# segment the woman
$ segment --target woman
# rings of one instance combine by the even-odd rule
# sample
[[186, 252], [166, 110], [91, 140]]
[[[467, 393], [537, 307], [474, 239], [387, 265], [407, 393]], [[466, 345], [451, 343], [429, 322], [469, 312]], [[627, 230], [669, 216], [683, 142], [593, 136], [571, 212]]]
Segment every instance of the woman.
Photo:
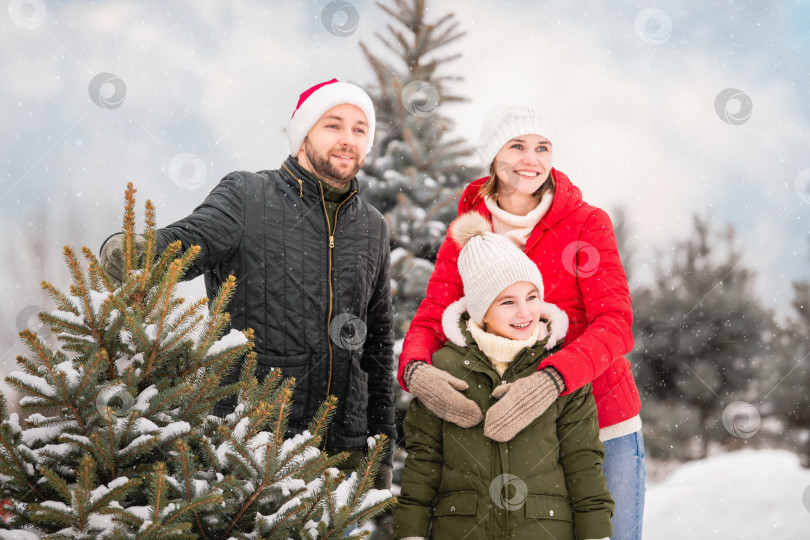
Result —
[[[613, 539], [640, 539], [645, 489], [644, 449], [640, 416], [640, 400], [626, 355], [632, 346], [632, 306], [610, 219], [604, 211], [584, 202], [580, 192], [563, 173], [552, 168], [552, 127], [534, 110], [510, 106], [491, 112], [484, 123], [478, 147], [482, 162], [490, 164], [490, 175], [468, 184], [459, 204], [459, 215], [475, 210], [491, 221], [494, 232], [509, 237], [537, 264], [544, 281], [545, 301], [559, 306], [568, 315], [570, 326], [561, 350], [540, 363], [537, 373], [511, 384], [508, 390], [499, 394], [501, 400], [487, 411], [483, 434], [495, 440], [508, 441], [542, 414], [559, 395], [567, 395], [592, 382], [605, 454], [603, 468], [616, 509], [612, 521]], [[398, 372], [398, 381], [437, 416], [464, 427], [476, 425], [484, 418], [477, 406], [459, 392], [468, 388], [465, 382], [431, 366], [419, 365], [418, 360], [429, 364], [433, 354], [447, 342], [440, 319], [447, 306], [464, 295], [458, 268], [459, 248], [447, 237], [439, 250], [425, 299], [421, 304], [405, 338]], [[555, 384], [561, 378], [561, 389]]]

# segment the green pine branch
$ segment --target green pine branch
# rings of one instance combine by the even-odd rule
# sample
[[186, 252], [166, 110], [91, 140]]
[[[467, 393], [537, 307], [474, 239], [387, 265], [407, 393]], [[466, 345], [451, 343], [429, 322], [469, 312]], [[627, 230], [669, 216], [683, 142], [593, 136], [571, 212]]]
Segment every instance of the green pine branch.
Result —
[[[345, 456], [329, 456], [317, 449], [338, 404], [333, 396], [326, 400], [310, 423], [310, 432], [285, 440], [295, 381], [276, 369], [260, 382], [255, 376], [256, 361], [252, 330], [230, 335], [228, 344], [219, 341], [231, 323], [227, 308], [237, 283], [231, 275], [214, 298], [188, 303], [174, 296], [175, 287], [199, 249], [193, 246], [181, 254], [178, 241], [156, 256], [154, 206], [146, 202], [145, 256], [135, 258], [134, 189], [130, 184], [125, 195], [124, 241], [128, 273], [122, 285], [116, 288], [91, 251], [83, 248], [85, 269], [70, 248], [64, 249], [71, 276], [68, 295], [46, 281], [42, 285], [57, 306], [56, 312], [39, 314], [54, 332], [61, 348], [53, 350], [30, 329], [20, 333], [29, 354], [18, 358], [18, 369], [6, 379], [21, 395], [20, 405], [31, 413], [22, 427], [16, 414], [8, 415], [0, 394], [0, 477], [0, 495], [10, 500], [11, 526], [55, 538], [198, 538], [259, 537], [300, 537], [309, 522], [324, 516], [323, 506], [341, 478], [325, 480]], [[216, 402], [237, 393], [238, 410], [224, 418], [209, 416]], [[240, 359], [244, 361], [239, 382], [222, 386], [221, 381]], [[371, 516], [367, 507], [361, 511], [342, 509], [342, 524], [353, 515]]]

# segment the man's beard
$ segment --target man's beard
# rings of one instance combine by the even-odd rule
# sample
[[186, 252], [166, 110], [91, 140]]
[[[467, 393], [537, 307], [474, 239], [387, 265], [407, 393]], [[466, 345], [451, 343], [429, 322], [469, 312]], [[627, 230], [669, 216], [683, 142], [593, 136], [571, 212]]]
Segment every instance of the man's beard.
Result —
[[[313, 170], [316, 175], [331, 184], [335, 183], [342, 187], [346, 185], [357, 173], [360, 169], [362, 164], [357, 153], [353, 150], [347, 149], [334, 152], [334, 148], [330, 149], [325, 155], [319, 155], [308, 139], [304, 138], [304, 149], [306, 157]], [[333, 153], [348, 154], [355, 158], [355, 163], [349, 172], [345, 173], [330, 163], [328, 156]]]

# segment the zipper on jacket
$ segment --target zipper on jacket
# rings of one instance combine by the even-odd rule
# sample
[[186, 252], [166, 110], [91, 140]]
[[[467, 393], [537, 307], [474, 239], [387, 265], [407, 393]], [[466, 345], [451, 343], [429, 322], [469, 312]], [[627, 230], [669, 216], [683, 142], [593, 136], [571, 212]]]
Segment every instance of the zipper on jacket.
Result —
[[[495, 504], [490, 504], [490, 515], [488, 531], [488, 538], [495, 538], [494, 531], [495, 524], [497, 520], [497, 515], [499, 506]], [[496, 473], [498, 469], [498, 464], [500, 463], [499, 454], [499, 449], [497, 444], [492, 444], [492, 461], [490, 478], [496, 478]], [[498, 495], [499, 499], [503, 499], [503, 487], [501, 487], [501, 491]], [[502, 470], [500, 474], [504, 474]]]
[[[328, 213], [326, 207], [323, 186], [320, 181], [318, 183], [321, 195], [321, 200], [327, 225], [327, 229], [329, 236], [328, 267], [329, 299], [329, 305], [326, 323], [326, 333], [329, 356], [329, 367], [326, 397], [330, 396], [333, 368], [333, 353], [331, 343], [330, 326], [332, 317], [333, 301], [332, 274], [332, 251], [334, 247], [334, 234], [336, 228], [340, 207], [356, 193], [356, 191], [351, 192], [345, 199], [338, 204], [335, 213], [335, 221], [334, 233], [329, 220]], [[326, 448], [328, 433], [328, 427], [324, 430], [323, 448]]]
[[[511, 478], [511, 470], [509, 466], [509, 442], [498, 442], [497, 445], [499, 448], [499, 457], [501, 461], [501, 474], [504, 474], [506, 478]], [[510, 514], [513, 511], [506, 507], [505, 512], [505, 529], [509, 534], [510, 528]], [[521, 504], [525, 505], [525, 497]], [[522, 506], [520, 510], [525, 511]], [[505, 491], [502, 495], [506, 495]]]
[[287, 168], [286, 164], [283, 163], [282, 165], [285, 170], [299, 183], [299, 196], [302, 200], [303, 198], [303, 181], [300, 179]]

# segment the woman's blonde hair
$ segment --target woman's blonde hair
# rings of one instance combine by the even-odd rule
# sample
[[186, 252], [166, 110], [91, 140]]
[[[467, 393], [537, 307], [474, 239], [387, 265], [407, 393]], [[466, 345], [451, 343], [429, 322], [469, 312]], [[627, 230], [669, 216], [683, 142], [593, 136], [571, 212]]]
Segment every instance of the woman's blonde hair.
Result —
[[[498, 183], [497, 173], [494, 159], [490, 166], [489, 177], [484, 183], [479, 190], [479, 196], [484, 197], [489, 197], [492, 199], [497, 199]], [[549, 173], [547, 180], [532, 194], [539, 199], [548, 192], [553, 194], [555, 190], [555, 181], [551, 170]]]

